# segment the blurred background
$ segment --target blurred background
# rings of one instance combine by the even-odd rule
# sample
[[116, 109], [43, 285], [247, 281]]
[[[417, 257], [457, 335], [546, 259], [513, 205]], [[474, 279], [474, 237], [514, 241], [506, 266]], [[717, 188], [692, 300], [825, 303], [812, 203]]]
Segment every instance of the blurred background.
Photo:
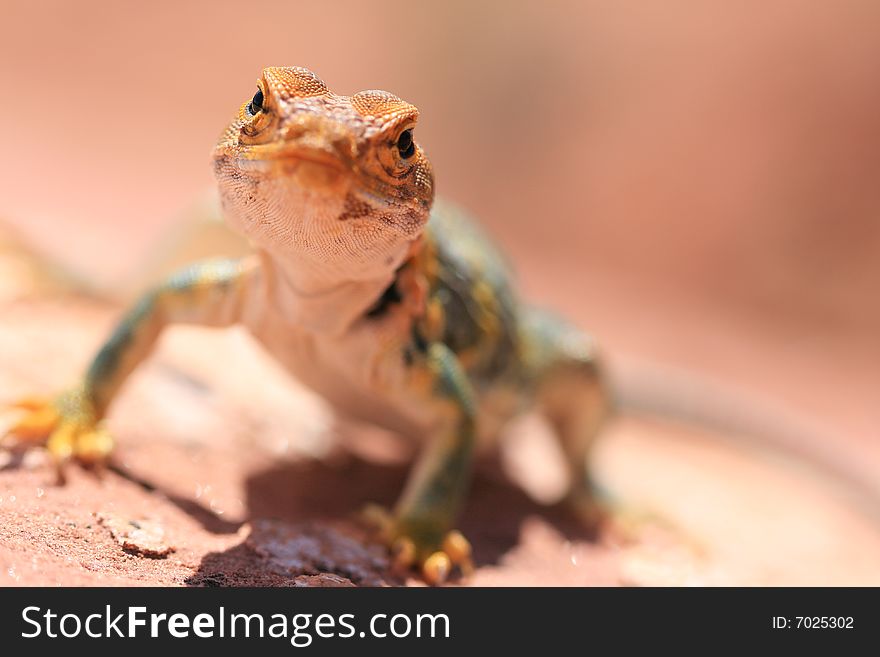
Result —
[[528, 298], [568, 314], [605, 344], [620, 382], [646, 404], [670, 371], [689, 383], [690, 412], [768, 427], [803, 441], [878, 493], [880, 456], [880, 3], [870, 0], [740, 2], [698, 1], [466, 2], [262, 2], [6, 2], [0, 34], [0, 121], [3, 125], [0, 218], [19, 229], [27, 241], [97, 284], [127, 279], [212, 184], [209, 154], [215, 138], [241, 103], [251, 97], [262, 66], [299, 65], [314, 69], [337, 94], [377, 87], [395, 92], [422, 109], [417, 136], [435, 164], [439, 194], [472, 210], [506, 249]]

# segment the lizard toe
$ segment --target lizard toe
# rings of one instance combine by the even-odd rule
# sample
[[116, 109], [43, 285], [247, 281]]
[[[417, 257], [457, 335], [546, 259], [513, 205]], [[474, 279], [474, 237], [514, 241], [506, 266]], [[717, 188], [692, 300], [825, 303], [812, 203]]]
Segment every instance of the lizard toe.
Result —
[[0, 443], [5, 447], [16, 447], [20, 446], [25, 448], [36, 445], [43, 445], [58, 423], [60, 415], [57, 408], [49, 400], [29, 397], [13, 402], [7, 406], [11, 411], [24, 411], [23, 415], [5, 431], [0, 439]]
[[389, 511], [383, 507], [370, 504], [361, 513], [361, 519], [378, 533], [379, 540], [388, 547], [392, 557], [392, 568], [400, 572], [417, 571], [428, 585], [439, 585], [445, 583], [456, 570], [463, 576], [469, 576], [474, 570], [471, 544], [460, 531], [454, 530], [443, 533], [413, 531], [407, 528], [408, 523], [398, 519]]
[[459, 530], [452, 530], [446, 534], [439, 549], [431, 553], [421, 561], [420, 571], [425, 582], [431, 585], [440, 585], [445, 583], [456, 567], [464, 577], [471, 575], [474, 569], [472, 558], [472, 549], [470, 543]]
[[628, 544], [637, 542], [646, 525], [667, 525], [665, 521], [655, 514], [624, 501], [595, 486], [584, 486], [577, 488], [567, 496], [566, 503], [582, 522], [593, 531], [612, 538], [621, 543]]
[[75, 394], [66, 394], [54, 399], [46, 399], [30, 397], [13, 402], [9, 407], [25, 413], [0, 437], [0, 445], [8, 449], [24, 451], [43, 446], [59, 467], [73, 458], [82, 464], [93, 466], [105, 463], [113, 449], [113, 440], [109, 433], [77, 399]]

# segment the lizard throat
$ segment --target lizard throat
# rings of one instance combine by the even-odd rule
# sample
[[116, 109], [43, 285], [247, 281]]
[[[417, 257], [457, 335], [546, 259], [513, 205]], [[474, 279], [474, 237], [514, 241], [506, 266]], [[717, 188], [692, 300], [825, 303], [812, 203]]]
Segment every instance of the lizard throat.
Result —
[[[291, 260], [280, 259], [272, 253], [262, 252], [261, 257], [269, 281], [268, 290], [273, 306], [281, 312], [287, 322], [310, 332], [333, 336], [341, 336], [356, 322], [375, 308], [387, 290], [393, 286], [397, 270], [401, 264], [397, 262], [381, 275], [371, 279], [339, 281], [331, 284], [319, 278], [305, 276], [302, 268], [291, 265]], [[406, 248], [401, 254], [400, 263], [409, 255], [410, 249]]]

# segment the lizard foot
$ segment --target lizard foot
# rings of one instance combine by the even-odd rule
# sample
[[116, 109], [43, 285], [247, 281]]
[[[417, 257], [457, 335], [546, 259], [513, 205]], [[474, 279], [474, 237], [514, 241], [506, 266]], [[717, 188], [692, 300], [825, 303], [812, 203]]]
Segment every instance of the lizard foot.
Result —
[[647, 524], [659, 522], [658, 518], [643, 509], [638, 509], [614, 496], [603, 489], [594, 485], [588, 485], [576, 489], [567, 496], [566, 502], [573, 511], [589, 528], [598, 532], [604, 532], [624, 543], [632, 543], [637, 541], [641, 529]]
[[113, 447], [113, 440], [104, 427], [97, 421], [89, 403], [77, 389], [63, 394], [53, 399], [35, 398], [25, 398], [11, 404], [11, 408], [23, 411], [24, 415], [0, 438], [0, 445], [16, 450], [25, 450], [44, 445], [59, 468], [72, 458], [85, 465], [100, 466], [106, 462]]
[[457, 530], [438, 532], [395, 516], [386, 509], [377, 505], [368, 505], [361, 514], [364, 521], [378, 530], [380, 538], [391, 550], [394, 568], [402, 571], [417, 570], [428, 585], [440, 585], [447, 581], [456, 567], [462, 575], [467, 576], [473, 572], [472, 549], [468, 540]]

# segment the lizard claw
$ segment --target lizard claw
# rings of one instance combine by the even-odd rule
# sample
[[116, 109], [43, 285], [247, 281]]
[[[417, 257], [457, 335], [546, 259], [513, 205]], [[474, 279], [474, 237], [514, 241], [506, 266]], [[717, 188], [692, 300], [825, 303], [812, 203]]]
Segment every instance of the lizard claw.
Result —
[[392, 561], [393, 565], [396, 570], [406, 571], [412, 568], [416, 561], [417, 552], [415, 543], [411, 539], [404, 537], [400, 537], [393, 542], [391, 546]]
[[452, 563], [448, 555], [441, 551], [436, 551], [426, 558], [421, 565], [422, 576], [429, 585], [439, 585], [444, 583], [447, 579], [451, 571]]
[[393, 516], [386, 508], [378, 504], [372, 503], [368, 503], [363, 507], [358, 515], [359, 519], [370, 528], [378, 532], [380, 535], [385, 536], [389, 534], [394, 521]]
[[0, 437], [0, 445], [8, 448], [25, 450], [44, 445], [59, 468], [72, 458], [86, 465], [103, 465], [114, 447], [112, 437], [96, 419], [87, 402], [77, 390], [60, 395], [55, 400], [32, 397], [24, 398], [10, 404], [10, 408], [24, 411], [24, 415]]
[[432, 553], [421, 562], [421, 574], [426, 583], [433, 585], [439, 585], [445, 583], [454, 568], [458, 568], [462, 575], [466, 577], [472, 574], [474, 569], [472, 558], [472, 549], [469, 541], [457, 530], [452, 530], [446, 534], [441, 544], [441, 549]]
[[474, 567], [472, 557], [472, 547], [470, 543], [460, 531], [456, 530], [452, 530], [446, 534], [441, 545], [443, 551], [449, 558], [452, 564], [458, 567], [464, 576], [468, 576], [473, 573]]
[[637, 508], [596, 486], [584, 486], [570, 493], [566, 500], [569, 507], [590, 529], [612, 538], [617, 541], [624, 544], [636, 543], [645, 527], [651, 525], [667, 524], [662, 518], [646, 510]]
[[426, 583], [430, 585], [439, 585], [445, 583], [456, 568], [466, 577], [474, 571], [471, 545], [460, 531], [454, 530], [447, 532], [438, 544], [429, 540], [420, 540], [415, 533], [411, 533], [402, 528], [405, 523], [400, 523], [386, 508], [370, 504], [362, 511], [361, 518], [371, 526], [378, 530], [380, 538], [390, 549], [394, 569], [400, 571], [418, 570]]
[[59, 419], [59, 412], [48, 400], [30, 397], [17, 400], [9, 405], [10, 409], [25, 411], [24, 415], [16, 423], [12, 425], [0, 439], [0, 444], [5, 445], [11, 443], [24, 446], [37, 445], [45, 443], [45, 439], [52, 431]]

